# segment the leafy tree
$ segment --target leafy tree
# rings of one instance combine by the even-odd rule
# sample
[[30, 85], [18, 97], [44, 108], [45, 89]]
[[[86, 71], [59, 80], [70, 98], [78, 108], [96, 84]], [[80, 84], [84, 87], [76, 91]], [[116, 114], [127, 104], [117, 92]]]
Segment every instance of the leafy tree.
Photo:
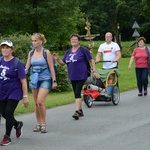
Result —
[[84, 21], [82, 18], [83, 18], [83, 13], [80, 11], [79, 6], [79, 2], [76, 0], [77, 1], [71, 0], [50, 0], [52, 1], [46, 0], [26, 0], [22, 1], [18, 0], [6, 0], [6, 1], [0, 4], [0, 5], [4, 5], [6, 7], [1, 7], [0, 14], [0, 25], [1, 33], [4, 34], [11, 34], [15, 32], [26, 33], [32, 34], [32, 33], [36, 32], [40, 32], [44, 34], [47, 38], [49, 45], [47, 46], [52, 47], [59, 47], [59, 45], [66, 45], [67, 42], [71, 33], [77, 32], [77, 25]]
[[141, 15], [145, 17], [142, 17], [146, 19], [142, 19], [142, 25], [140, 29], [140, 30], [146, 38], [149, 43], [150, 41], [149, 37], [150, 29], [150, 14], [149, 16], [150, 12], [150, 6], [149, 8], [150, 4], [150, 1], [148, 0], [142, 0], [141, 6], [142, 4], [141, 10], [142, 8], [141, 13]]
[[[104, 34], [109, 31], [116, 35], [117, 41], [119, 44], [118, 37], [118, 22], [120, 27], [119, 32], [121, 33], [123, 41], [124, 40], [130, 40], [132, 39], [133, 29], [132, 31], [132, 26], [135, 20], [140, 23], [141, 23], [141, 29], [143, 26], [143, 24], [146, 20], [144, 16], [143, 18], [142, 11], [142, 0], [108, 0], [106, 1], [101, 0], [97, 1], [91, 0], [84, 0], [84, 4], [83, 2], [81, 6], [81, 11], [85, 12], [86, 15], [89, 19], [92, 25], [92, 29], [95, 31], [100, 33], [101, 35], [100, 39], [104, 39]], [[147, 10], [149, 5], [147, 3]], [[143, 0], [144, 1], [149, 1], [147, 0]]]
[[[141, 35], [148, 36], [150, 22], [149, 11], [149, 0], [106, 0], [108, 1], [100, 0], [97, 1], [93, 0], [50, 0], [26, 0], [22, 1], [18, 0], [7, 0], [3, 1], [1, 0], [0, 7], [0, 32], [2, 35], [7, 34], [12, 34], [16, 32], [22, 34], [38, 32], [44, 33], [48, 41], [47, 46], [52, 50], [57, 50], [60, 46], [64, 48], [64, 51], [69, 38], [69, 35], [76, 32], [76, 33], [85, 34], [84, 25], [85, 27], [85, 19], [87, 16], [92, 26], [91, 33], [101, 33], [100, 39], [104, 40], [104, 34], [109, 31], [116, 35], [116, 39], [119, 44], [119, 38], [118, 36], [120, 31], [123, 40], [131, 40], [133, 32], [132, 26], [135, 20], [139, 23], [140, 27], [139, 31]], [[118, 31], [118, 25], [121, 26]]]

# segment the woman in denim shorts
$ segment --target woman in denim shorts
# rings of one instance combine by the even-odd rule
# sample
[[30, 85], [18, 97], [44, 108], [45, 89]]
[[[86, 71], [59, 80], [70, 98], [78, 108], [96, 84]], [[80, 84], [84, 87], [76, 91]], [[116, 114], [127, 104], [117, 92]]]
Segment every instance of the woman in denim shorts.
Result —
[[[26, 66], [26, 71], [27, 73], [30, 67], [30, 88], [31, 88], [35, 103], [35, 113], [37, 121], [37, 124], [33, 130], [35, 132], [47, 133], [46, 126], [46, 111], [45, 100], [49, 92], [52, 88], [56, 88], [57, 86], [56, 78], [54, 69], [53, 64], [53, 59], [51, 54], [49, 50], [45, 49], [43, 46], [46, 42], [45, 36], [43, 34], [39, 33], [34, 33], [31, 37], [33, 48], [34, 49], [29, 52]], [[44, 56], [44, 51], [46, 54], [46, 59]]]

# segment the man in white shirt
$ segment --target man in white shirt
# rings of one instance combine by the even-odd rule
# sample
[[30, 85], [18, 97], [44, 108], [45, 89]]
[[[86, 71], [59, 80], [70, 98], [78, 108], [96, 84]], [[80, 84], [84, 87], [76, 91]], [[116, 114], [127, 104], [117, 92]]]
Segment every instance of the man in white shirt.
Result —
[[108, 69], [117, 68], [117, 63], [121, 57], [121, 53], [120, 48], [118, 44], [112, 41], [112, 33], [108, 32], [105, 35], [105, 43], [101, 44], [99, 47], [98, 52], [96, 56], [96, 63], [100, 61], [101, 55], [103, 55], [103, 61], [110, 61], [108, 62], [104, 62], [103, 65], [103, 69]]

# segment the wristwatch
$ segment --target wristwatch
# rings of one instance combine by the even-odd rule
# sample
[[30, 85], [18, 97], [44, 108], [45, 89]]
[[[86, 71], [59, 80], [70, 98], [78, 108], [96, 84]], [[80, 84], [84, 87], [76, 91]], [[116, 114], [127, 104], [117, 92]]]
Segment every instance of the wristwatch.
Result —
[[53, 83], [56, 83], [58, 81], [54, 80], [53, 79]]

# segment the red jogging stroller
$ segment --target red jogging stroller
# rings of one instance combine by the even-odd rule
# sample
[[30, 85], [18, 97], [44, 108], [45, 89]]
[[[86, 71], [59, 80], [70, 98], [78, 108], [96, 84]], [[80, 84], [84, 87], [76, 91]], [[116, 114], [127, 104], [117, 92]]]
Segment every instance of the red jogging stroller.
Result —
[[100, 75], [100, 79], [95, 78], [91, 73], [91, 75], [86, 81], [84, 86], [83, 89], [83, 97], [84, 101], [88, 108], [92, 107], [94, 101], [101, 102], [99, 101], [107, 102], [111, 102], [115, 105], [119, 105], [118, 104], [120, 100], [120, 93], [118, 83], [118, 75], [119, 77], [118, 70], [116, 69], [105, 70], [103, 69], [97, 69], [97, 71]]

